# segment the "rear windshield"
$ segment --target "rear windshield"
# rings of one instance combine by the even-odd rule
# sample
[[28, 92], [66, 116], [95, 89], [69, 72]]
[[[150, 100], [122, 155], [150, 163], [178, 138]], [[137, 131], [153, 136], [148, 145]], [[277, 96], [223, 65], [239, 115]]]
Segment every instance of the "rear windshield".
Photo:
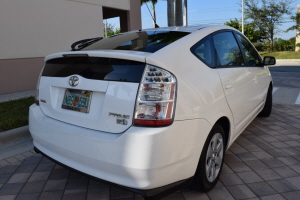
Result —
[[122, 34], [112, 36], [108, 38], [105, 38], [85, 48], [81, 49], [81, 51], [88, 50], [122, 50], [139, 51], [153, 53], [168, 45], [185, 36], [189, 34], [189, 32], [169, 31], [142, 31], [138, 32], [130, 32]]
[[83, 77], [88, 79], [101, 80], [113, 81], [132, 82], [140, 82], [145, 67], [145, 63], [135, 61], [119, 59], [108, 58], [90, 57], [72, 57], [68, 58], [58, 58], [47, 61], [41, 76], [56, 77], [67, 77], [73, 75], [79, 75]]

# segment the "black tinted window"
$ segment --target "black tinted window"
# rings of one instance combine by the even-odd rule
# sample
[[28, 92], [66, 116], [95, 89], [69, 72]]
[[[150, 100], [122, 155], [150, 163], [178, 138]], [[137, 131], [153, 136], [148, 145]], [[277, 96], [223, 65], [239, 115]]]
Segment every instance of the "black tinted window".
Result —
[[244, 49], [244, 51], [246, 58], [247, 62], [246, 62], [248, 66], [262, 66], [262, 62], [260, 57], [257, 52], [253, 47], [245, 38], [238, 34], [236, 34]]
[[214, 46], [216, 50], [218, 63], [219, 66], [239, 66], [244, 65], [244, 62], [242, 54], [236, 40], [235, 41], [234, 35], [230, 32], [223, 32], [213, 36], [213, 40]]
[[88, 79], [103, 80], [111, 81], [134, 82], [140, 82], [145, 67], [145, 63], [127, 60], [107, 58], [91, 57], [71, 57], [69, 58], [60, 58], [54, 59], [47, 61], [43, 71], [42, 76], [59, 77], [66, 77], [72, 75], [79, 75], [83, 77]]
[[139, 32], [130, 32], [118, 35], [113, 36], [109, 38], [105, 38], [81, 50], [81, 51], [88, 50], [99, 50], [103, 49], [116, 50], [124, 50], [137, 51], [148, 52], [153, 53], [164, 47], [189, 34], [188, 32], [168, 31], [143, 31]]
[[211, 41], [211, 37], [209, 36], [200, 41], [191, 48], [191, 52], [196, 56], [202, 61], [206, 64], [211, 67], [214, 67], [214, 58], [213, 49]]

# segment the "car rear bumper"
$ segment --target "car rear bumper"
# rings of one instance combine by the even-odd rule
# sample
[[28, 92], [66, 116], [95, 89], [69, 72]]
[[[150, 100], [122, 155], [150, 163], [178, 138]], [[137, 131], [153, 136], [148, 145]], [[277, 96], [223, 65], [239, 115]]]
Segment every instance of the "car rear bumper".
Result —
[[58, 162], [79, 171], [94, 177], [133, 189], [146, 190], [157, 188], [190, 178], [194, 175], [204, 142], [212, 126], [206, 120], [200, 119], [181, 121], [175, 121], [171, 126], [158, 128], [131, 127], [122, 134], [113, 134], [84, 128], [69, 124], [50, 118], [43, 114], [39, 106], [31, 105], [29, 115], [29, 129], [33, 138], [34, 146], [44, 154]]

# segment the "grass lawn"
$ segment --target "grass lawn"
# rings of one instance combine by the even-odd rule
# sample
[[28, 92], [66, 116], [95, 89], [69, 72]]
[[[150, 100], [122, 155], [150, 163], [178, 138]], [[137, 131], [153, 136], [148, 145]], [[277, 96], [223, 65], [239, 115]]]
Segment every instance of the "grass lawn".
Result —
[[33, 104], [34, 102], [34, 97], [26, 97], [28, 98], [24, 98], [0, 103], [0, 132], [28, 125], [28, 118], [29, 106]]
[[267, 56], [272, 56], [276, 58], [277, 59], [300, 59], [300, 51], [294, 52], [296, 51], [292, 51], [290, 52], [259, 52], [262, 57]]

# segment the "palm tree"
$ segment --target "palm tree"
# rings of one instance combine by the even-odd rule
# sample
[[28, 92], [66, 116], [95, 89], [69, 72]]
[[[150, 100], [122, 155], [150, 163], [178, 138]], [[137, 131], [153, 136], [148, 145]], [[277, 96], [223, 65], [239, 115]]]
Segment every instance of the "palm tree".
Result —
[[152, 4], [152, 10], [153, 24], [154, 29], [156, 26], [156, 19], [155, 4], [156, 4], [158, 0], [141, 0], [141, 5], [146, 4], [146, 3], [151, 2]]
[[178, 26], [183, 26], [183, 9], [182, 0], [175, 0], [175, 14], [176, 12], [175, 19], [175, 25]]
[[167, 0], [167, 6], [168, 22], [168, 26], [175, 26], [175, 20], [174, 13], [175, 15], [174, 10], [174, 0]]

